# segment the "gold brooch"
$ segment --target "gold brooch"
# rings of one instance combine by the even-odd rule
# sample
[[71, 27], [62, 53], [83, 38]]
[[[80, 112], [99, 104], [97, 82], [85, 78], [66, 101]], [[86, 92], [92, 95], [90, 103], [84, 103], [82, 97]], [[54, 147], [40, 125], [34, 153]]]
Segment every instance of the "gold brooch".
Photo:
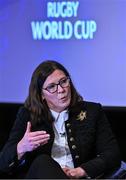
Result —
[[81, 111], [79, 115], [77, 116], [77, 120], [84, 121], [82, 120], [86, 119], [86, 111]]

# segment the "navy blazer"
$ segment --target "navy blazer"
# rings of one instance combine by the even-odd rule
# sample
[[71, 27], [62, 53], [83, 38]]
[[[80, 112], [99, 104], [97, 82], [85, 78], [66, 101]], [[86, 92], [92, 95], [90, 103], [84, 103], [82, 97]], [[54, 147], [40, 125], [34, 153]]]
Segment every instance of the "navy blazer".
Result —
[[[95, 103], [89, 102], [84, 101], [80, 102], [69, 110], [69, 119], [65, 123], [66, 130], [67, 134], [68, 143], [72, 156], [75, 167], [81, 167], [87, 172], [88, 176], [92, 178], [101, 177], [101, 175], [113, 170], [121, 164], [119, 149], [115, 138], [113, 134], [110, 126], [101, 105], [99, 103]], [[11, 173], [17, 172], [20, 174], [26, 173], [30, 165], [36, 156], [43, 153], [51, 155], [51, 150], [54, 139], [54, 134], [52, 124], [48, 122], [48, 120], [43, 121], [34, 128], [33, 131], [38, 130], [43, 130], [47, 131], [50, 135], [50, 139], [48, 144], [41, 146], [37, 149], [31, 152], [27, 152], [19, 162], [17, 156], [17, 145], [24, 135], [27, 126], [27, 122], [30, 121], [30, 112], [25, 107], [21, 107], [18, 112], [16, 120], [10, 134], [9, 138], [0, 155], [0, 171]]]

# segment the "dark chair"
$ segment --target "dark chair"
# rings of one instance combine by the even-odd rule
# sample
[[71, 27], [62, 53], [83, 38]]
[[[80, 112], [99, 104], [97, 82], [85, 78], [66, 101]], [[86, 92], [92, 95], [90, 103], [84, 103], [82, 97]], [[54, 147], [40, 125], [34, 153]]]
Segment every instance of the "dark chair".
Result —
[[126, 162], [122, 161], [121, 160], [121, 165], [118, 169], [111, 173], [103, 177], [105, 179], [126, 179]]

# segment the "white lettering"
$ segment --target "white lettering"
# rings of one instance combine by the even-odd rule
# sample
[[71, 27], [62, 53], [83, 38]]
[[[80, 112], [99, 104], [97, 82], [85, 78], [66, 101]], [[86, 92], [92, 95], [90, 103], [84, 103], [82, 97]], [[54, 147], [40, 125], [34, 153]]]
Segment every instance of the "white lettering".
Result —
[[74, 37], [77, 39], [93, 39], [94, 37], [94, 33], [96, 32], [97, 26], [96, 22], [92, 20], [90, 21], [84, 21], [78, 20], [73, 24], [69, 21], [63, 21], [65, 22], [59, 21], [40, 21], [42, 22], [35, 21], [37, 22], [32, 21], [31, 24], [33, 39], [37, 40], [43, 39], [47, 40], [52, 39], [69, 39], [73, 37]]
[[73, 27], [71, 23], [72, 22], [66, 21], [65, 20], [63, 24], [60, 20], [59, 22], [55, 21], [50, 22], [48, 21], [41, 21], [40, 23], [38, 22], [32, 22], [31, 25], [32, 29], [33, 39], [37, 40], [38, 38], [38, 40], [43, 39], [47, 40], [50, 39], [70, 39], [72, 37], [73, 33]]
[[73, 16], [76, 17], [77, 15], [77, 11], [79, 6], [79, 2], [77, 1], [78, 2], [73, 2]]
[[79, 8], [79, 3], [78, 1], [74, 2], [68, 1], [63, 1], [61, 2], [48, 2], [47, 5], [47, 17], [56, 17], [54, 18], [63, 17], [61, 18], [70, 17], [75, 17], [77, 16], [78, 6]]
[[76, 38], [79, 39], [92, 39], [94, 35], [95, 30], [96, 32], [96, 26], [97, 28], [96, 23], [95, 21], [82, 21], [78, 20], [74, 25], [74, 33]]
[[41, 23], [37, 22], [39, 21], [36, 22], [32, 21], [31, 24], [31, 26], [33, 38], [33, 39], [37, 40], [35, 39], [42, 39], [42, 34], [41, 27]]

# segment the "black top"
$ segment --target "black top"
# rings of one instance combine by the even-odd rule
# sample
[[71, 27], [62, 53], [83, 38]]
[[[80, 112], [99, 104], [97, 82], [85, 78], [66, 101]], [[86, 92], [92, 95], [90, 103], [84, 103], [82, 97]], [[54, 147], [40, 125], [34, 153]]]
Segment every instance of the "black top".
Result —
[[[91, 178], [95, 178], [111, 170], [113, 170], [120, 165], [121, 161], [118, 146], [107, 119], [100, 104], [96, 103], [88, 102], [80, 102], [69, 111], [69, 119], [65, 123], [66, 131], [67, 133], [68, 143], [72, 156], [75, 168], [79, 166], [83, 168]], [[51, 155], [51, 150], [54, 139], [54, 134], [52, 124], [48, 123], [48, 120], [43, 121], [38, 125], [32, 130], [43, 130], [47, 131], [50, 135], [50, 139], [48, 144], [41, 146], [37, 149], [31, 152], [27, 152], [19, 162], [17, 159], [17, 144], [23, 137], [26, 130], [27, 125], [27, 121], [30, 121], [30, 113], [25, 107], [21, 107], [18, 112], [16, 120], [10, 134], [10, 136], [0, 155], [0, 171], [12, 173], [18, 172], [20, 174], [24, 173], [25, 174], [29, 166], [36, 156], [43, 153]], [[25, 163], [22, 163], [24, 159], [25, 159]]]

